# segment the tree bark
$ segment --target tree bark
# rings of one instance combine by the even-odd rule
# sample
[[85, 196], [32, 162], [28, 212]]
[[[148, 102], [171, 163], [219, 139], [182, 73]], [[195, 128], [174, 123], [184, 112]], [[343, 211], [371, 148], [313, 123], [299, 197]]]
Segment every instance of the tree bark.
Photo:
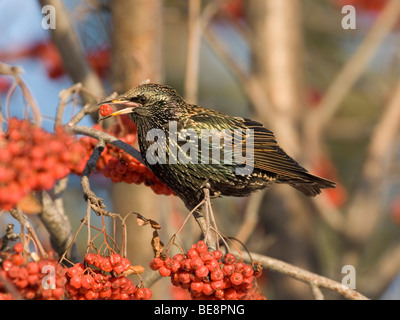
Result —
[[[122, 93], [148, 79], [152, 82], [162, 82], [163, 76], [162, 59], [162, 0], [126, 0], [115, 3], [111, 6], [113, 23], [112, 46], [112, 86], [115, 91]], [[151, 189], [141, 185], [119, 183], [113, 185], [111, 193], [114, 211], [124, 215], [134, 211], [159, 222], [160, 218], [161, 203], [165, 198], [154, 193]], [[148, 271], [148, 263], [154, 257], [151, 247], [152, 229], [144, 227], [138, 227], [135, 217], [127, 218], [127, 231], [128, 257], [134, 265], [143, 265]], [[153, 291], [153, 298], [165, 298], [165, 294], [159, 289]]]
[[[301, 9], [299, 0], [262, 0], [247, 2], [247, 13], [252, 35], [252, 76], [264, 88], [268, 98], [270, 108], [262, 111], [259, 117], [266, 126], [274, 132], [280, 145], [288, 154], [301, 162], [301, 142], [300, 127], [303, 104], [303, 70]], [[310, 237], [312, 226], [307, 203], [296, 190], [285, 186], [275, 188], [267, 193], [268, 201], [264, 207], [263, 218], [265, 225], [279, 225], [273, 230], [268, 230], [277, 236], [277, 244], [271, 248], [271, 252], [281, 259], [310, 270], [315, 269], [314, 264], [313, 243]], [[278, 299], [299, 299], [312, 298], [311, 292], [309, 288], [289, 278], [271, 275], [271, 279], [274, 284], [274, 293]]]

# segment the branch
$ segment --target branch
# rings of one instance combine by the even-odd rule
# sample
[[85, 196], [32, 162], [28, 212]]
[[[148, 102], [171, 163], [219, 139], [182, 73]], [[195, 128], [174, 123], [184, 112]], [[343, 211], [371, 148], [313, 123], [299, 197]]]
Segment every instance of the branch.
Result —
[[376, 126], [372, 135], [370, 143], [367, 150], [367, 154], [362, 169], [361, 176], [351, 202], [346, 213], [347, 225], [346, 234], [348, 238], [360, 245], [365, 243], [373, 230], [380, 217], [379, 200], [381, 193], [381, 187], [384, 181], [385, 172], [387, 172], [386, 160], [391, 152], [397, 138], [400, 127], [400, 81], [398, 81], [397, 86], [390, 101], [379, 122]]
[[200, 20], [201, 0], [189, 0], [188, 7], [188, 30], [186, 52], [185, 82], [185, 99], [191, 103], [196, 103], [197, 99], [198, 89], [198, 82], [199, 60], [200, 47], [201, 41], [200, 24]]
[[382, 11], [374, 24], [357, 50], [353, 55], [346, 63], [334, 80], [316, 109], [316, 118], [318, 119], [320, 127], [324, 128], [340, 106], [342, 101], [347, 94], [359, 78], [373, 56], [383, 41], [389, 33], [398, 22], [398, 18], [400, 13], [400, 2], [397, 0], [390, 0]]
[[385, 7], [359, 47], [353, 55], [346, 63], [331, 84], [321, 101], [318, 107], [315, 108], [315, 112], [311, 113], [305, 120], [304, 130], [308, 142], [309, 151], [305, 154], [313, 155], [318, 154], [320, 147], [320, 142], [317, 140], [321, 138], [321, 133], [339, 108], [343, 100], [359, 78], [373, 56], [385, 38], [397, 23], [400, 12], [400, 2], [397, 0], [391, 0]]
[[[53, 247], [56, 252], [61, 256], [68, 248], [72, 241], [72, 237], [71, 228], [68, 217], [65, 214], [63, 205], [57, 203], [60, 199], [53, 200], [51, 196], [45, 191], [42, 191], [40, 195], [40, 199], [42, 206], [42, 211], [39, 215], [40, 218], [50, 235], [50, 240]], [[80, 257], [76, 245], [73, 245], [72, 250], [68, 251], [67, 257], [70, 261], [75, 262], [80, 261]]]
[[348, 299], [355, 300], [369, 300], [368, 298], [356, 291], [352, 289], [348, 288], [344, 286], [340, 283], [330, 279], [308, 271], [279, 260], [269, 257], [253, 253], [250, 253], [251, 259], [247, 256], [246, 260], [251, 261], [259, 261], [266, 268], [272, 271], [278, 272], [303, 282], [308, 283], [311, 287], [316, 297], [316, 298], [320, 299], [322, 293], [318, 293], [315, 288], [324, 288], [338, 293], [344, 297]]
[[[42, 120], [42, 116], [39, 108], [36, 102], [25, 83], [21, 78], [20, 75], [23, 71], [22, 69], [16, 66], [10, 66], [6, 64], [0, 62], [0, 74], [11, 76], [13, 77], [15, 82], [12, 88], [16, 89], [16, 86], [20, 86], [23, 95], [30, 106], [31, 106], [35, 120], [36, 125], [40, 126]], [[10, 90], [7, 96], [7, 100], [9, 101], [12, 94], [15, 90]], [[9, 117], [9, 111], [8, 114]]]
[[[97, 75], [90, 66], [76, 34], [73, 26], [69, 18], [69, 15], [62, 1], [60, 0], [38, 0], [42, 6], [49, 5], [53, 6], [55, 8], [57, 15], [57, 27], [51, 30], [51, 34], [52, 40], [59, 50], [66, 70], [74, 83], [81, 82], [85, 88], [87, 88], [97, 96], [105, 96], [103, 86], [101, 81]], [[84, 102], [87, 103], [91, 101], [90, 97], [85, 92], [81, 92], [81, 96]]]
[[101, 131], [89, 127], [74, 125], [76, 126], [68, 126], [71, 122], [65, 127], [66, 131], [72, 133], [76, 134], [80, 134], [104, 141], [104, 143], [112, 145], [124, 151], [139, 161], [144, 164], [144, 162], [140, 153], [137, 149], [113, 136]]

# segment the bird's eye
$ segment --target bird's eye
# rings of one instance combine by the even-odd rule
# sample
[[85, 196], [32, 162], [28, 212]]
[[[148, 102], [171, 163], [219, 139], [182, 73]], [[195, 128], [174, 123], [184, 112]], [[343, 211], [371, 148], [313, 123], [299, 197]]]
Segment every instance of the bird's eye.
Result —
[[138, 102], [142, 104], [143, 104], [147, 101], [147, 97], [143, 95], [138, 97]]

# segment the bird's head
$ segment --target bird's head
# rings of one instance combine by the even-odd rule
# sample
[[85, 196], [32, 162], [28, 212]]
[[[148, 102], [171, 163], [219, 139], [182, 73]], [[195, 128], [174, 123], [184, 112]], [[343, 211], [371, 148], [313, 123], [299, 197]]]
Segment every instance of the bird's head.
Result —
[[185, 103], [181, 96], [173, 88], [165, 85], [149, 83], [147, 84], [143, 84], [133, 88], [111, 100], [101, 102], [100, 104], [121, 105], [126, 107], [100, 119], [103, 120], [110, 117], [126, 114], [133, 120], [138, 117], [151, 117], [157, 115], [157, 116], [165, 119], [172, 120], [179, 117], [180, 114], [179, 107]]

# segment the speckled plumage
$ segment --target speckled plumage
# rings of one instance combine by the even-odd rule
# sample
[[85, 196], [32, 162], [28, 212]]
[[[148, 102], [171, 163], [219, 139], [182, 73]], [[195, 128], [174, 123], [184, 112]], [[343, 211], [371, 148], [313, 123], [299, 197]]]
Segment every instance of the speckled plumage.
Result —
[[[274, 183], [283, 183], [288, 184], [309, 196], [314, 196], [320, 193], [323, 188], [335, 188], [334, 182], [312, 175], [284, 152], [278, 145], [272, 132], [265, 128], [259, 122], [239, 117], [234, 117], [206, 108], [186, 103], [180, 95], [170, 86], [156, 84], [144, 84], [130, 90], [113, 100], [114, 104], [133, 105], [128, 115], [137, 125], [140, 151], [148, 166], [158, 178], [171, 188], [184, 202], [188, 208], [194, 208], [203, 198], [202, 186], [207, 182], [211, 188], [209, 192], [226, 196], [247, 196], [254, 191], [270, 187]], [[232, 135], [233, 154], [240, 158], [240, 146], [244, 151], [247, 144], [248, 132], [252, 133], [254, 149], [251, 159], [251, 172], [238, 174], [238, 169], [246, 165], [239, 166], [235, 161], [228, 163], [221, 161], [217, 163], [204, 162], [202, 157], [207, 155], [206, 149], [202, 149], [193, 155], [183, 149], [188, 141], [171, 139], [171, 123], [176, 123], [176, 134], [184, 137], [187, 133], [193, 132], [194, 137], [211, 141], [213, 137], [221, 138], [226, 135]], [[166, 157], [164, 163], [150, 163], [146, 157], [154, 142], [146, 138], [149, 132], [155, 129], [164, 133], [167, 140], [165, 144]], [[214, 147], [220, 151], [220, 160], [224, 158], [225, 153], [229, 148], [224, 148], [224, 144], [216, 145], [211, 143], [208, 147], [210, 156]], [[176, 151], [186, 160], [197, 160], [183, 164], [178, 161]], [[207, 137], [203, 133], [215, 129], [211, 137]], [[242, 135], [234, 135], [235, 131], [241, 131]], [[162, 143], [164, 138], [159, 138], [158, 143]]]

